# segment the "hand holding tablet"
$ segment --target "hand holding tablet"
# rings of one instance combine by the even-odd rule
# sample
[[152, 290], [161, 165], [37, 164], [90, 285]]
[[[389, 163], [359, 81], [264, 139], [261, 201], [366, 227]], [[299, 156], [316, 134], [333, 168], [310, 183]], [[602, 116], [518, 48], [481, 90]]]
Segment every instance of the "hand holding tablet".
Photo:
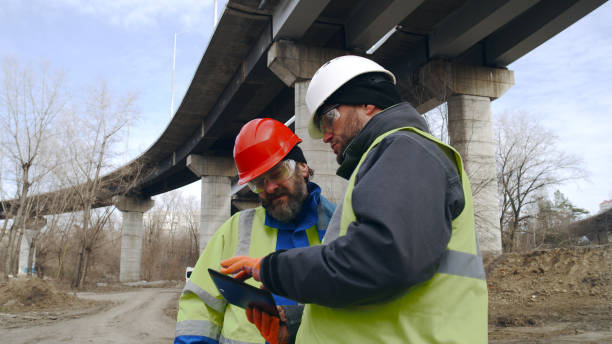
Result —
[[245, 309], [250, 306], [258, 308], [274, 316], [279, 316], [278, 311], [273, 296], [269, 291], [257, 288], [247, 284], [230, 276], [225, 275], [217, 271], [210, 269], [208, 269], [210, 275], [217, 288], [223, 297], [230, 303], [234, 305]]

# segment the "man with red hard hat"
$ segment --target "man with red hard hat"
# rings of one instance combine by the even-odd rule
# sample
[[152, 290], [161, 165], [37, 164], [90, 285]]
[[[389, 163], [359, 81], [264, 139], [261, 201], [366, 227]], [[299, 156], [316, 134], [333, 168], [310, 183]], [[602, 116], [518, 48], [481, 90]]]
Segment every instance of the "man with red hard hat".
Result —
[[[220, 270], [220, 261], [235, 256], [261, 257], [271, 252], [320, 244], [335, 206], [321, 195], [320, 187], [308, 179], [315, 173], [308, 166], [302, 151], [298, 145], [302, 140], [282, 123], [270, 118], [253, 119], [243, 126], [235, 141], [233, 156], [239, 175], [239, 185], [247, 184], [252, 191], [258, 194], [262, 205], [256, 208], [241, 211], [235, 214], [220, 227], [207, 245], [199, 259], [180, 297], [174, 343], [252, 343], [277, 342], [279, 334], [287, 338], [296, 333], [299, 322], [275, 323], [276, 327], [260, 331], [251, 322], [258, 324], [262, 315], [258, 312], [255, 320], [250, 309], [245, 315], [244, 309], [228, 304], [221, 296], [209, 275], [207, 269]], [[274, 294], [275, 300], [280, 309], [283, 320], [295, 318], [299, 320], [303, 306], [293, 301]], [[251, 279], [245, 282], [259, 287], [258, 282]]]

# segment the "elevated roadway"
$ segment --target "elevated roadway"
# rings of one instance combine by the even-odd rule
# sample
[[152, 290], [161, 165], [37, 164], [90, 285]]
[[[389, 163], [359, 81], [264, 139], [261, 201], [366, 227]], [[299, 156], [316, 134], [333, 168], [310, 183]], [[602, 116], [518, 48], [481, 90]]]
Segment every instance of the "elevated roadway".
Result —
[[[152, 196], [187, 185], [199, 179], [186, 166], [186, 158], [191, 154], [231, 157], [235, 137], [243, 124], [257, 116], [268, 116], [284, 122], [294, 115], [294, 89], [283, 82], [268, 66], [268, 53], [274, 42], [287, 41], [304, 46], [325, 48], [363, 54], [389, 32], [394, 31], [370, 57], [397, 74], [405, 98], [419, 107], [431, 100], [415, 94], [410, 87], [415, 73], [430, 61], [439, 59], [474, 66], [505, 67], [569, 26], [605, 2], [601, 0], [548, 0], [543, 1], [525, 0], [503, 1], [496, 0], [392, 1], [318, 0], [286, 1], [232, 0], [227, 5], [179, 108], [165, 131], [150, 148], [136, 160], [145, 164], [147, 173], [136, 188], [144, 196]], [[429, 103], [429, 108], [439, 104]]]

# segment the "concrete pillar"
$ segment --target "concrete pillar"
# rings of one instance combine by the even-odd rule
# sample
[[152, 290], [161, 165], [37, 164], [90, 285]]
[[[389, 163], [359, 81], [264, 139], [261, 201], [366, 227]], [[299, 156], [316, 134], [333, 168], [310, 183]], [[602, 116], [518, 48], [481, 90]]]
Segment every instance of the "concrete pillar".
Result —
[[36, 266], [35, 265], [35, 261], [36, 255], [35, 247], [32, 247], [32, 242], [35, 237], [44, 226], [46, 226], [47, 222], [45, 218], [29, 219], [25, 225], [25, 232], [19, 249], [18, 266], [18, 270], [17, 275], [23, 275], [27, 274], [28, 259], [30, 255], [30, 249], [33, 249], [32, 256], [32, 267]]
[[303, 141], [300, 145], [310, 166], [315, 172], [313, 181], [321, 186], [323, 195], [333, 203], [338, 204], [344, 195], [347, 181], [335, 175], [338, 166], [335, 155], [328, 145], [319, 140], [313, 140], [308, 133], [308, 122], [310, 115], [305, 104], [305, 96], [310, 80], [318, 68], [326, 62], [335, 57], [349, 53], [344, 51], [303, 46], [281, 41], [273, 44], [268, 53], [268, 66], [287, 86], [294, 87], [295, 125], [295, 132]]
[[153, 200], [149, 198], [145, 199], [133, 197], [119, 196], [115, 196], [112, 203], [122, 212], [122, 233], [121, 246], [120, 269], [120, 282], [124, 282], [137, 281], [141, 279], [142, 236], [144, 232], [143, 217], [143, 213], [152, 208], [154, 204]]
[[188, 155], [186, 163], [187, 167], [196, 175], [201, 177], [201, 202], [200, 225], [200, 235], [199, 242], [200, 254], [203, 251], [210, 239], [216, 231], [231, 215], [231, 177], [236, 174], [236, 169], [232, 159], [228, 158], [194, 155]]
[[499, 220], [499, 205], [498, 186], [496, 174], [495, 145], [492, 131], [490, 98], [467, 95], [454, 95], [448, 98], [448, 113], [449, 119], [448, 128], [451, 144], [461, 154], [464, 161], [465, 169], [469, 176], [472, 186], [476, 228], [478, 232], [482, 252], [501, 254], [501, 236]]
[[491, 117], [491, 100], [498, 98], [514, 84], [514, 76], [511, 70], [462, 65], [441, 61], [433, 61], [422, 67], [419, 73], [420, 82], [424, 90], [421, 94], [431, 94], [430, 99], [425, 99], [420, 106], [420, 111], [427, 111], [429, 107], [433, 106], [436, 99], [446, 99], [448, 104], [448, 130], [451, 144], [462, 156], [466, 172], [468, 173], [472, 187], [475, 215], [476, 229], [479, 236], [480, 247], [483, 254], [501, 254], [501, 234], [499, 224], [499, 202], [496, 172], [495, 147]]

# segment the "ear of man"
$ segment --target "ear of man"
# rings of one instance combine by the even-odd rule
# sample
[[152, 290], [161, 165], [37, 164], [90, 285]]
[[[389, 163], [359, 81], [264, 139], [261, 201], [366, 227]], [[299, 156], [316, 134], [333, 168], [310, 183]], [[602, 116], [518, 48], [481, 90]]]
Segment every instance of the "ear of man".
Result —
[[362, 105], [364, 106], [366, 111], [366, 115], [370, 116], [370, 117], [376, 114], [382, 110], [374, 105], [370, 104], [365, 104], [367, 105]]
[[307, 178], [309, 174], [308, 167], [307, 163], [299, 162], [297, 164], [297, 174], [303, 178]]

